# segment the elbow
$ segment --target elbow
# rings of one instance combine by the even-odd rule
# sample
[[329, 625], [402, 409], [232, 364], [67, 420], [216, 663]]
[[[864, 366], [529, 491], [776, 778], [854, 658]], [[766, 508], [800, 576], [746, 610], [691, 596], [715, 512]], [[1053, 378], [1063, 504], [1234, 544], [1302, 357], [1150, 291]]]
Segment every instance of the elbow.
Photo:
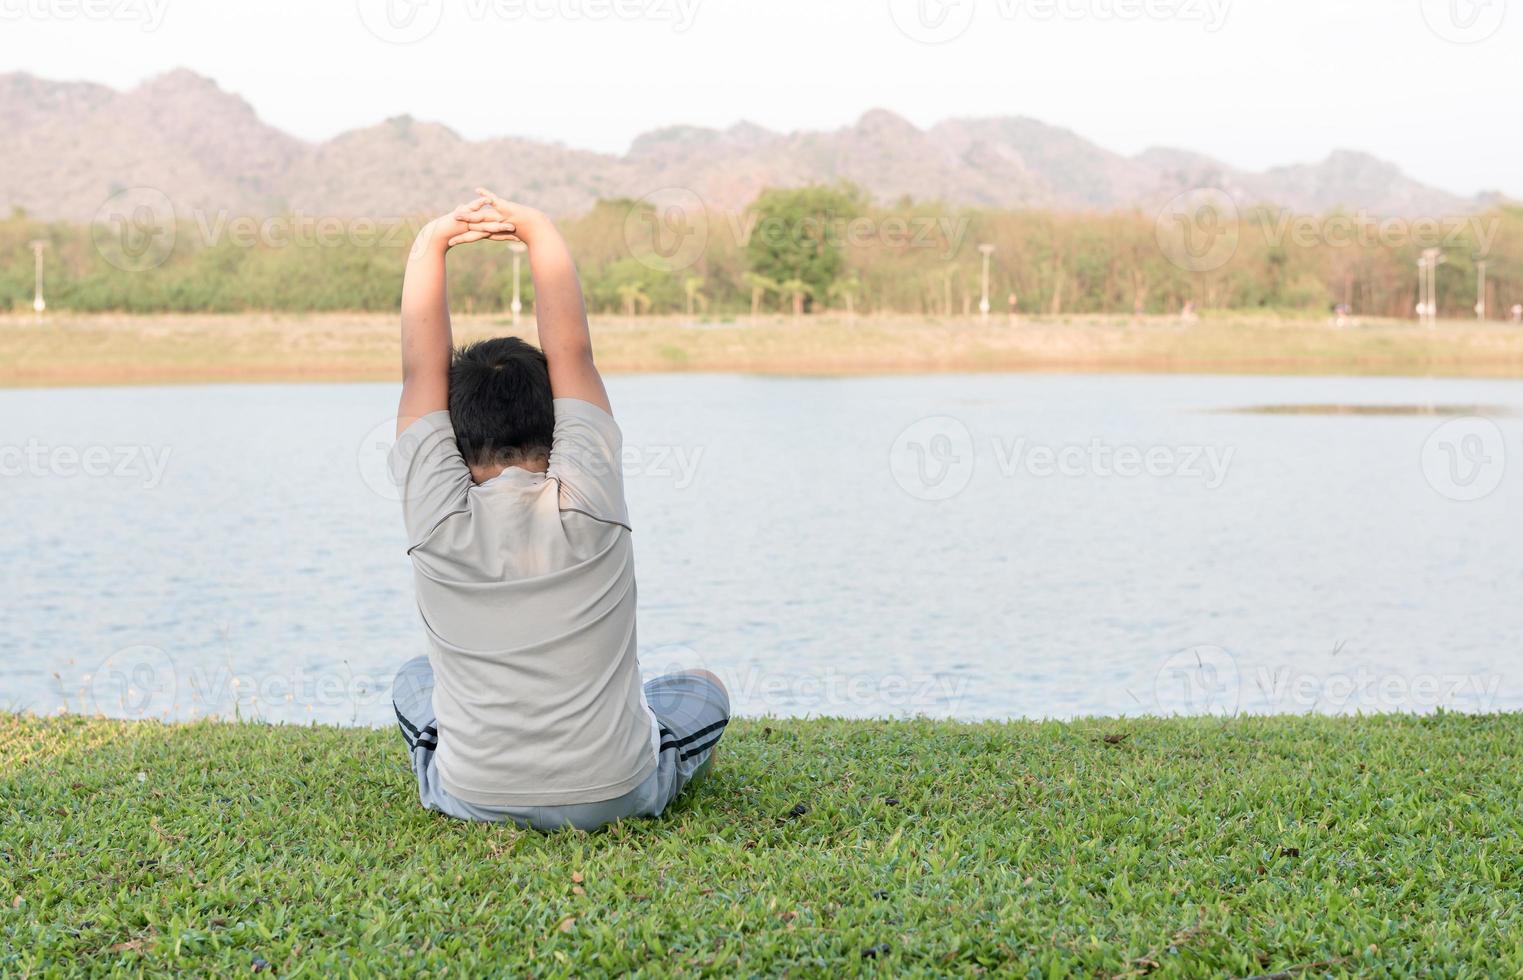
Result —
[[543, 345], [544, 354], [549, 359], [568, 364], [575, 364], [582, 363], [591, 364], [593, 360], [593, 352], [590, 339], [583, 337]]
[[410, 383], [430, 379], [448, 377], [451, 358], [448, 352], [442, 358], [410, 356], [404, 354], [402, 362], [402, 379], [404, 386]]

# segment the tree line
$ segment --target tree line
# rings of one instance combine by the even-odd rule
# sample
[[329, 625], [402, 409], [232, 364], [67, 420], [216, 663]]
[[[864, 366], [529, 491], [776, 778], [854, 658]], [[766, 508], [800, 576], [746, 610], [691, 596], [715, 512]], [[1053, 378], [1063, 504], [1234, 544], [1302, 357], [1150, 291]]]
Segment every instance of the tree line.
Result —
[[[1418, 297], [1418, 260], [1436, 256], [1440, 314], [1472, 317], [1484, 261], [1488, 314], [1497, 319], [1523, 300], [1523, 207], [1503, 203], [1481, 214], [1390, 220], [1345, 211], [1313, 217], [1260, 208], [1225, 214], [1219, 201], [1159, 214], [1136, 211], [1093, 213], [965, 208], [907, 199], [881, 205], [849, 185], [766, 190], [742, 213], [710, 212], [662, 201], [608, 200], [561, 224], [576, 254], [591, 309], [623, 315], [677, 314], [710, 317], [771, 313], [909, 314], [945, 318], [976, 314], [983, 296], [985, 248], [992, 309], [1001, 314], [1176, 313], [1185, 307], [1303, 313], [1346, 305], [1354, 315], [1411, 317]], [[32, 308], [34, 243], [43, 242], [45, 293], [50, 310], [145, 312], [187, 312], [392, 310], [399, 306], [402, 264], [420, 221], [411, 225], [279, 216], [213, 224], [183, 216], [171, 225], [128, 217], [85, 225], [39, 221], [19, 212], [0, 222], [0, 310]], [[513, 263], [507, 249], [476, 246], [452, 254], [449, 292], [457, 310], [504, 312], [513, 296]], [[526, 306], [532, 306], [532, 287], [525, 262], [520, 288]]]

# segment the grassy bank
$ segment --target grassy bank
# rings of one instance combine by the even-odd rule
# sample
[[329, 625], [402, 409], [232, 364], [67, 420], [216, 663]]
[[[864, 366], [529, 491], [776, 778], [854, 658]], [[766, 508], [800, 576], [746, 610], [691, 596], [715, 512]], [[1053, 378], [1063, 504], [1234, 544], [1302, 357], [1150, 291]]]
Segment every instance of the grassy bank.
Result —
[[[1085, 317], [1022, 320], [1013, 326], [999, 316], [986, 326], [969, 319], [778, 317], [696, 324], [681, 318], [602, 318], [593, 323], [600, 363], [609, 372], [724, 371], [794, 374], [835, 374], [959, 371], [1091, 371], [1354, 374], [1523, 377], [1523, 328], [1501, 323], [1447, 322], [1432, 330], [1401, 321], [1372, 321], [1339, 330], [1324, 321], [1224, 315], [1185, 326], [1173, 318]], [[39, 325], [29, 316], [0, 316], [0, 386], [24, 386], [227, 381], [393, 380], [398, 376], [397, 325], [392, 314], [276, 314], [137, 316], [56, 316]], [[456, 318], [456, 338], [462, 341], [512, 332], [508, 318], [465, 315]], [[532, 318], [525, 318], [522, 333], [533, 337]]]
[[923, 722], [741, 721], [731, 731], [714, 775], [666, 816], [586, 836], [457, 823], [419, 810], [399, 738], [394, 732], [208, 723], [177, 727], [73, 718], [0, 718], [0, 975], [76, 970], [230, 975], [266, 968], [281, 975], [384, 974], [750, 974], [859, 972], [1228, 975], [1518, 974], [1523, 971], [1523, 758], [1523, 716], [1429, 717], [1238, 719], [964, 725]]

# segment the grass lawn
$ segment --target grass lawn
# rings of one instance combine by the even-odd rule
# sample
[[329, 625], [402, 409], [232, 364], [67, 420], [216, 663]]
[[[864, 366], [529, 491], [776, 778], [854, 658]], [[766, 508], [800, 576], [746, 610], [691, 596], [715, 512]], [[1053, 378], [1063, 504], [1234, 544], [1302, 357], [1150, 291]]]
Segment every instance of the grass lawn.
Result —
[[1153, 975], [1523, 975], [1523, 716], [1425, 717], [1188, 719], [966, 725], [932, 722], [738, 721], [728, 733], [714, 775], [660, 820], [629, 822], [603, 832], [546, 834], [460, 823], [420, 810], [396, 732], [207, 722], [184, 726], [0, 715], [0, 975], [77, 972], [308, 975], [484, 975], [954, 973]]

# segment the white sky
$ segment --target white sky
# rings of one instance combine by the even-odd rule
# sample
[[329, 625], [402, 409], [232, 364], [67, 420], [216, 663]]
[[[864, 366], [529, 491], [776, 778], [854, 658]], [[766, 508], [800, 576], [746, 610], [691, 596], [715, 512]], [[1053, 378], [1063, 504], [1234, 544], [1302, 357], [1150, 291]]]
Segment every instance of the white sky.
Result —
[[[1106, 147], [1129, 153], [1157, 144], [1193, 149], [1251, 169], [1322, 159], [1334, 147], [1360, 149], [1391, 160], [1418, 179], [1461, 194], [1496, 188], [1523, 198], [1523, 73], [1515, 52], [1523, 48], [1522, 0], [0, 0], [0, 71], [25, 70], [49, 78], [90, 79], [125, 88], [172, 67], [190, 67], [249, 100], [265, 121], [315, 140], [402, 113], [446, 123], [469, 137], [524, 135], [618, 153], [641, 131], [678, 122], [722, 127], [745, 118], [774, 129], [831, 128], [852, 122], [868, 107], [888, 107], [922, 126], [958, 115], [1027, 115], [1074, 130]], [[438, 25], [422, 40], [400, 45], [379, 40], [364, 23], [384, 24], [385, 4], [419, 3], [412, 26]], [[911, 32], [968, 28], [951, 41], [930, 46], [909, 39], [899, 22]]]

